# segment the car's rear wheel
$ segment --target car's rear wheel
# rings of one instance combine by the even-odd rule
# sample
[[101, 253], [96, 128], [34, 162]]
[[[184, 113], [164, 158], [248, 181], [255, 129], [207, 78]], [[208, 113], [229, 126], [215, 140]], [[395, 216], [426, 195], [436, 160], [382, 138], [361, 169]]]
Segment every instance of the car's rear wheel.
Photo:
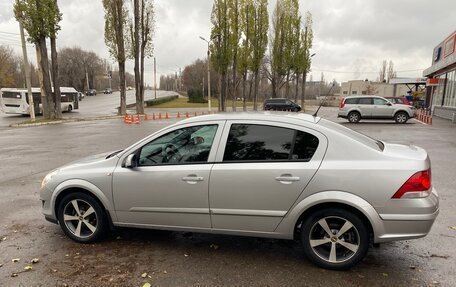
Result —
[[405, 112], [398, 112], [397, 114], [396, 112], [395, 119], [396, 123], [403, 124], [405, 124], [408, 120], [409, 118], [407, 113]]
[[99, 239], [104, 235], [107, 225], [107, 219], [103, 209], [97, 201], [92, 197], [84, 193], [78, 192], [74, 192], [65, 196], [60, 203], [58, 209], [58, 217], [59, 223], [65, 234], [75, 241], [82, 243], [88, 243], [93, 242]]
[[315, 264], [326, 269], [341, 270], [345, 270], [351, 268], [364, 258], [368, 250], [369, 240], [369, 235], [367, 227], [359, 217], [345, 210], [334, 208], [327, 208], [315, 212], [309, 216], [303, 223], [301, 227], [301, 239], [304, 249], [305, 255]]
[[352, 123], [356, 123], [360, 121], [361, 117], [360, 113], [356, 112], [350, 112], [348, 115], [348, 121]]

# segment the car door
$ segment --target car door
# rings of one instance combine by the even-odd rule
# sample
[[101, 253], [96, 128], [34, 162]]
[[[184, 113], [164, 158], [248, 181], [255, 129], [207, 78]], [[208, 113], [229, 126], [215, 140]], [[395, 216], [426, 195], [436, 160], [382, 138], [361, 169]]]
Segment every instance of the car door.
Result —
[[[155, 226], [164, 226], [206, 228], [211, 228], [209, 212], [208, 193], [209, 175], [215, 155], [215, 148], [218, 144], [224, 122], [216, 121], [203, 124], [180, 126], [164, 132], [137, 146], [123, 156], [113, 174], [113, 195], [116, 213], [120, 223]], [[122, 167], [122, 164], [130, 154], [134, 154], [136, 166], [132, 168]]]
[[358, 99], [357, 106], [359, 110], [361, 113], [361, 117], [366, 118], [370, 118], [372, 117], [373, 107], [373, 99], [370, 97], [364, 97]]
[[287, 212], [303, 191], [317, 170], [325, 153], [327, 141], [323, 135], [311, 129], [284, 123], [272, 123], [260, 121], [227, 121], [222, 137], [216, 160], [212, 169], [209, 186], [209, 192], [212, 225], [214, 229], [221, 230], [255, 231], [262, 232], [273, 232]]
[[384, 99], [380, 98], [373, 98], [373, 102], [372, 117], [375, 118], [392, 118], [393, 114], [394, 108], [391, 103]]

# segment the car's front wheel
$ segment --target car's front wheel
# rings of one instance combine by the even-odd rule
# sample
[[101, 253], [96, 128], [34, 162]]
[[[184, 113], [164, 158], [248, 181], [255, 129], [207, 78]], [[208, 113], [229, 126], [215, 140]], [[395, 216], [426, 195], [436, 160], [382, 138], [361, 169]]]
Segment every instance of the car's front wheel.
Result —
[[88, 243], [96, 241], [103, 236], [107, 227], [107, 218], [101, 205], [92, 197], [84, 193], [79, 192], [75, 192], [67, 195], [62, 199], [58, 207], [58, 217], [59, 223], [65, 234], [75, 241], [82, 243]]
[[407, 113], [405, 112], [398, 112], [395, 116], [395, 118], [394, 118], [396, 122], [397, 123], [401, 124], [405, 124], [408, 120], [409, 118]]
[[369, 233], [367, 227], [359, 217], [349, 212], [342, 209], [332, 208], [327, 208], [315, 212], [306, 218], [301, 227], [301, 240], [304, 248], [305, 256], [315, 264], [326, 269], [341, 270], [345, 270], [351, 268], [364, 258], [368, 250], [369, 240]]

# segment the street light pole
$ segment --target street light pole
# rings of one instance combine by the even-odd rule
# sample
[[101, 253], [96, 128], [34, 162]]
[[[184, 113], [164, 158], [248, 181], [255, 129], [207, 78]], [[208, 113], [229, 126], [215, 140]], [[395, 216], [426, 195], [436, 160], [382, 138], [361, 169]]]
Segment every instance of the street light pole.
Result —
[[201, 39], [206, 42], [208, 46], [207, 53], [207, 77], [208, 95], [208, 112], [211, 112], [211, 89], [210, 66], [210, 41], [208, 41], [204, 38], [201, 35], [200, 38]]

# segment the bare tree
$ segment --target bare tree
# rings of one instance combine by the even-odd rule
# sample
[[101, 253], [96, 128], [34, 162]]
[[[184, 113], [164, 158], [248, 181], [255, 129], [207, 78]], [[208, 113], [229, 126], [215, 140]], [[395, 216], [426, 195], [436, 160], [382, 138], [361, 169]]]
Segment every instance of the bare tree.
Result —
[[391, 79], [396, 77], [397, 75], [396, 71], [394, 69], [394, 65], [392, 60], [390, 60], [389, 63], [387, 71], [387, 83], [388, 81], [388, 84]]
[[382, 65], [379, 72], [379, 82], [385, 82], [386, 80], [387, 63], [387, 60], [383, 60]]

